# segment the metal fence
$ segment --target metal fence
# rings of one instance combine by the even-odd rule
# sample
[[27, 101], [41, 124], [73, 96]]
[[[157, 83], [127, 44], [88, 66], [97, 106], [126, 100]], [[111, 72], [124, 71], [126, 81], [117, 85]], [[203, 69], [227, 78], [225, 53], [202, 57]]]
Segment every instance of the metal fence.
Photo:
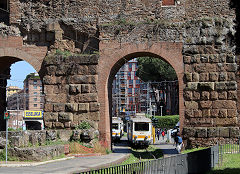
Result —
[[221, 166], [223, 162], [223, 158], [224, 154], [233, 154], [240, 153], [240, 139], [238, 142], [232, 143], [221, 145], [219, 145], [219, 166]]
[[198, 151], [185, 154], [181, 154], [174, 156], [153, 160], [142, 162], [124, 165], [122, 165], [106, 168], [84, 172], [79, 173], [82, 174], [186, 174], [205, 173], [210, 170], [218, 164], [219, 160], [219, 147], [217, 144], [216, 146]]

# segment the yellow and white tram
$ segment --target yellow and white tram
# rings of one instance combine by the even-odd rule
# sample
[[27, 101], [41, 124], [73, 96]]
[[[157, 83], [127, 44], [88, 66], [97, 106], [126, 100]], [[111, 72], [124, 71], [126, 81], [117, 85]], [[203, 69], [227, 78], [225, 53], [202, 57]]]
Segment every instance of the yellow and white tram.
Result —
[[136, 114], [136, 116], [132, 117], [131, 118], [127, 123], [127, 133], [128, 141], [135, 145], [148, 145], [153, 143], [153, 136], [152, 131], [153, 133], [153, 128], [152, 124], [151, 119], [145, 117], [145, 114]]
[[113, 117], [112, 120], [112, 139], [115, 140], [120, 140], [123, 135], [123, 120], [122, 122], [121, 118], [117, 117]]

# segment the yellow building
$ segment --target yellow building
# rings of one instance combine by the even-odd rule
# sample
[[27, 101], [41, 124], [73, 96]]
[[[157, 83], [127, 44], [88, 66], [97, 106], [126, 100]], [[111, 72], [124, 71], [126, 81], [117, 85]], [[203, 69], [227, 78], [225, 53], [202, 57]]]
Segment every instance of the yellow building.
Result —
[[22, 90], [18, 87], [16, 86], [10, 86], [8, 87], [7, 88], [7, 97], [8, 97], [14, 94], [15, 93], [19, 92], [20, 91]]

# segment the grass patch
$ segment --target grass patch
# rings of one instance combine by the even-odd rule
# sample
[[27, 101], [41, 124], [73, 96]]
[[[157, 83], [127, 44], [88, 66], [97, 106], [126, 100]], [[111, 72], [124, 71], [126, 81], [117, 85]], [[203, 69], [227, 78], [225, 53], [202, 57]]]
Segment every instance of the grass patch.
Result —
[[[0, 161], [5, 161], [6, 159], [6, 152], [5, 154], [6, 150], [4, 148], [1, 152], [0, 150]], [[8, 155], [7, 160], [10, 161], [19, 161], [18, 158], [14, 157]]]
[[121, 163], [121, 165], [123, 165], [135, 163], [143, 161], [149, 161], [147, 160], [157, 159], [163, 157], [163, 154], [161, 150], [156, 148], [156, 147], [151, 145], [146, 149], [133, 149], [133, 148], [131, 149], [132, 153], [129, 157], [128, 159]]
[[56, 145], [60, 145], [69, 144], [69, 142], [58, 140], [54, 141], [47, 141], [45, 142], [45, 146]]
[[93, 153], [108, 154], [112, 152], [110, 151], [106, 148], [98, 141], [97, 141], [93, 143], [93, 146], [91, 146], [84, 144], [81, 142], [71, 142], [69, 145], [69, 149], [71, 154], [84, 154]]
[[181, 152], [181, 154], [184, 154], [197, 151], [209, 148], [207, 147], [198, 147], [200, 148], [187, 149]]
[[67, 156], [64, 154], [60, 154], [59, 156], [53, 157], [53, 159], [51, 160], [62, 159], [60, 158], [65, 158]]
[[227, 144], [223, 145], [220, 145], [219, 150], [223, 151], [224, 153], [233, 152], [239, 152], [240, 148], [240, 145], [236, 144]]
[[240, 172], [240, 153], [236, 154], [224, 154], [223, 157], [223, 161], [222, 166], [218, 167], [216, 167], [210, 172], [207, 174], [239, 174]]

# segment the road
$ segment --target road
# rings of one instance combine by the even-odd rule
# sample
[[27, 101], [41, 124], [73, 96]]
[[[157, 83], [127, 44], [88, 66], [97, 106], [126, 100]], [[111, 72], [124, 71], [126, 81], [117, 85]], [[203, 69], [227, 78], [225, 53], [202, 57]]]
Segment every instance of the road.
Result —
[[[131, 150], [128, 144], [126, 137], [122, 137], [121, 143], [115, 143], [113, 146], [113, 153], [107, 155], [99, 156], [83, 157], [79, 157], [62, 161], [53, 162], [45, 164], [35, 166], [19, 167], [0, 167], [0, 174], [17, 174], [21, 173], [28, 174], [68, 174], [80, 171], [86, 170], [103, 167], [118, 163], [127, 158], [129, 153], [131, 153]], [[155, 144], [158, 148], [162, 149], [165, 155], [173, 155], [177, 153], [174, 146], [171, 144], [167, 144], [160, 140], [155, 143]]]

